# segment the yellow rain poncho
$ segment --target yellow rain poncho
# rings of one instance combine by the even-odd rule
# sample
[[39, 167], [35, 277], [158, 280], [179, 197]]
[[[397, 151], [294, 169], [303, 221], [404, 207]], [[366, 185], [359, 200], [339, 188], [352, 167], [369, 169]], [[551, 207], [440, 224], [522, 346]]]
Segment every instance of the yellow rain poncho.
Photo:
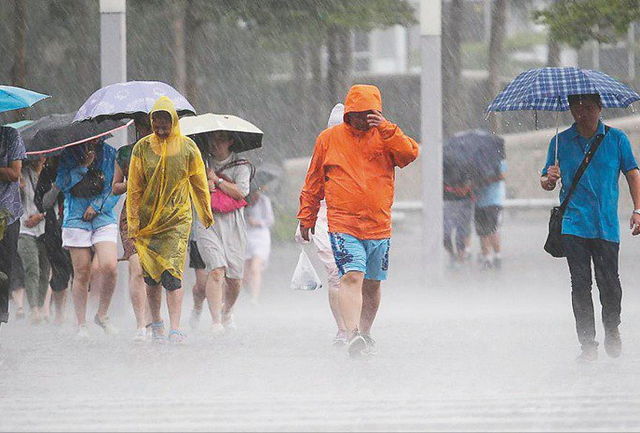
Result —
[[207, 227], [213, 225], [213, 217], [210, 204], [210, 196], [204, 163], [196, 144], [190, 139], [181, 135], [178, 116], [173, 103], [169, 98], [161, 97], [155, 104], [151, 114], [158, 111], [167, 111], [172, 117], [172, 129], [169, 137], [164, 141], [154, 133], [139, 140], [132, 152], [128, 181], [127, 214], [129, 230], [129, 236], [135, 240], [135, 245], [144, 274], [160, 283], [162, 272], [167, 271], [175, 277], [181, 279], [186, 258], [187, 248], [192, 221], [192, 202], [201, 221]]

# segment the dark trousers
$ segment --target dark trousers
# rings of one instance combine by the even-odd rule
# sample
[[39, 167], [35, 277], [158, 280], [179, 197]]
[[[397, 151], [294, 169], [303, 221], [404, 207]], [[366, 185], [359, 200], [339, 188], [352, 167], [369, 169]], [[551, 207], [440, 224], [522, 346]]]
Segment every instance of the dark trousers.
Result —
[[0, 241], [0, 271], [7, 275], [10, 281], [5, 284], [0, 284], [0, 322], [7, 322], [9, 317], [9, 288], [12, 275], [12, 269], [15, 255], [17, 255], [17, 247], [20, 228], [20, 221], [17, 220], [7, 227], [4, 236]]
[[591, 292], [592, 282], [591, 262], [594, 266], [596, 283], [598, 287], [602, 309], [602, 318], [605, 330], [616, 328], [620, 323], [622, 291], [618, 273], [619, 251], [619, 244], [599, 239], [588, 239], [570, 235], [563, 235], [563, 243], [570, 272], [572, 289], [572, 303], [576, 324], [578, 339], [583, 346], [596, 344], [595, 339], [596, 334], [595, 327], [594, 309]]

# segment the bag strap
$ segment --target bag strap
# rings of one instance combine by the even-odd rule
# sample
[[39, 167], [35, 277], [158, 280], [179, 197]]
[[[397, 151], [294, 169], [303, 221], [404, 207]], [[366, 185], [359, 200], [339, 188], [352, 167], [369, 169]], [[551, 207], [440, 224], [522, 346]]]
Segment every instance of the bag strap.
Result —
[[250, 181], [254, 178], [256, 171], [255, 167], [248, 160], [243, 158], [240, 158], [230, 162], [222, 167], [217, 171], [222, 172], [228, 169], [242, 165], [249, 165], [250, 169]]
[[559, 208], [560, 213], [564, 213], [568, 205], [570, 199], [575, 191], [580, 180], [582, 176], [591, 162], [595, 153], [599, 147], [605, 136], [611, 128], [605, 125], [605, 134], [598, 134], [595, 140], [587, 152], [581, 164], [575, 174], [573, 180], [571, 187], [562, 203]]

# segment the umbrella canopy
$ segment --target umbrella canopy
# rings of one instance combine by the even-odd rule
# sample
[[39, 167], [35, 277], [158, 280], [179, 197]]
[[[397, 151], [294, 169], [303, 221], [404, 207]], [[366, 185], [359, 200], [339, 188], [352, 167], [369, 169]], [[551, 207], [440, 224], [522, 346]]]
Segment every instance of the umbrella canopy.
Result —
[[496, 178], [500, 173], [500, 165], [505, 156], [504, 140], [500, 137], [489, 133], [483, 130], [470, 130], [458, 133], [446, 141], [443, 150], [443, 160], [445, 183], [455, 185], [470, 181], [474, 183], [483, 183]]
[[640, 96], [628, 86], [604, 73], [596, 70], [583, 70], [573, 67], [546, 67], [524, 71], [510, 83], [506, 87], [493, 101], [487, 108], [486, 112], [500, 111], [538, 110], [549, 111], [565, 111], [569, 110], [567, 95], [590, 94], [599, 94], [604, 108], [625, 108], [634, 102], [640, 100]]
[[15, 129], [19, 129], [32, 123], [34, 122], [31, 120], [23, 120], [16, 122], [7, 124], [4, 126], [10, 127]]
[[18, 128], [25, 145], [27, 155], [34, 156], [42, 155], [47, 156], [61, 152], [64, 148], [85, 142], [92, 139], [103, 137], [117, 130], [127, 127], [129, 125], [123, 121], [109, 120], [98, 122], [91, 121], [89, 122], [73, 123], [74, 113], [67, 114], [55, 114], [44, 117], [28, 125]]
[[131, 81], [106, 86], [94, 92], [80, 108], [75, 117], [74, 121], [114, 119], [132, 118], [137, 115], [150, 113], [155, 103], [161, 96], [165, 96], [173, 101], [179, 116], [190, 114], [195, 114], [195, 110], [185, 97], [168, 84], [155, 81]]
[[42, 100], [51, 97], [48, 95], [42, 94], [29, 90], [17, 87], [0, 85], [0, 112], [26, 108], [29, 107]]
[[232, 151], [238, 153], [254, 149], [261, 147], [262, 143], [263, 132], [253, 124], [241, 118], [231, 115], [224, 115], [209, 113], [193, 117], [185, 117], [180, 120], [180, 127], [182, 135], [195, 136], [216, 131], [228, 131], [233, 133], [236, 139], [234, 144], [231, 148]]
[[270, 185], [280, 178], [282, 174], [281, 170], [277, 167], [270, 164], [263, 164], [256, 169], [256, 173], [253, 182], [255, 186], [260, 187], [267, 185]]

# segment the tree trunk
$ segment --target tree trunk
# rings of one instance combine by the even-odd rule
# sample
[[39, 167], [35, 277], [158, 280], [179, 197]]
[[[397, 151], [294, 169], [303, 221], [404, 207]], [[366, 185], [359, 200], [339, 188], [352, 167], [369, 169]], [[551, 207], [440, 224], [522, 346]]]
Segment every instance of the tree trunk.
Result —
[[[548, 47], [547, 66], [551, 67], [555, 67], [560, 66], [561, 47], [559, 43], [555, 38], [553, 34], [549, 30], [548, 39]], [[554, 5], [559, 3], [563, 0], [554, 0]]]
[[[503, 69], [504, 57], [504, 44], [506, 29], [505, 23], [506, 21], [506, 0], [494, 0], [492, 6], [491, 31], [489, 51], [489, 86], [492, 99], [502, 90], [501, 73]], [[499, 132], [500, 126], [495, 116], [492, 116], [493, 129], [495, 133]]]
[[327, 91], [322, 74], [322, 43], [318, 41], [312, 41], [309, 45], [309, 62], [311, 73], [310, 98], [308, 107], [311, 121], [313, 125], [317, 125], [321, 118], [320, 113], [325, 113], [326, 101], [326, 97], [322, 97]]
[[347, 29], [343, 29], [339, 34], [338, 42], [339, 44], [340, 59], [339, 63], [340, 77], [337, 98], [334, 103], [344, 100], [347, 92], [352, 81], [353, 67], [353, 48], [351, 31]]
[[465, 129], [463, 123], [465, 106], [462, 100], [462, 69], [461, 48], [462, 30], [464, 23], [464, 0], [452, 0], [449, 4], [449, 8], [443, 15], [443, 40], [442, 61], [443, 77], [447, 77], [443, 82], [443, 102], [444, 112], [443, 127], [444, 137], [448, 136], [461, 129]]
[[27, 74], [26, 59], [26, 9], [25, 0], [14, 0], [14, 17], [15, 17], [13, 33], [14, 61], [12, 72], [12, 81], [13, 85], [21, 87], [26, 87], [27, 82], [26, 78]]
[[[306, 45], [299, 40], [292, 51], [292, 60], [294, 84], [292, 91], [294, 99], [293, 103], [297, 107], [296, 112], [299, 116], [300, 120], [306, 124], [310, 124], [309, 113], [307, 102], [309, 100], [310, 88], [310, 83], [308, 79], [308, 63]], [[303, 140], [303, 137], [298, 137], [298, 140]]]
[[341, 69], [339, 52], [341, 48], [339, 44], [338, 30], [336, 27], [332, 26], [327, 29], [327, 57], [328, 61], [327, 68], [327, 89], [328, 103], [331, 105], [335, 104], [339, 100], [340, 86], [340, 81]]
[[184, 50], [185, 60], [185, 78], [186, 97], [196, 110], [199, 110], [198, 103], [199, 95], [200, 91], [199, 86], [199, 78], [201, 70], [199, 59], [200, 58], [199, 51], [200, 41], [203, 39], [200, 37], [203, 21], [199, 20], [195, 13], [195, 9], [194, 0], [187, 0], [186, 4], [185, 17], [184, 40], [185, 46]]
[[184, 0], [173, 0], [172, 6], [173, 47], [174, 75], [173, 77], [174, 85], [178, 91], [184, 95], [186, 94], [187, 78], [186, 56], [185, 47], [185, 12], [186, 8]]

